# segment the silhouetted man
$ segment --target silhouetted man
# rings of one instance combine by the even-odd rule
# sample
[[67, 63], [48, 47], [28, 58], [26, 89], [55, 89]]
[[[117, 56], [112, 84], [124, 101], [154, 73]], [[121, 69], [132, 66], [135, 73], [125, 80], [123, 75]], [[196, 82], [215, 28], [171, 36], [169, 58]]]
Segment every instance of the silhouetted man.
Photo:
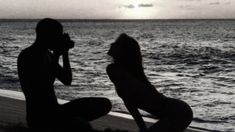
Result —
[[[40, 130], [44, 131], [49, 130], [53, 130], [66, 131], [75, 129], [83, 131], [90, 131], [91, 127], [88, 122], [95, 119], [107, 114], [111, 108], [111, 104], [109, 100], [105, 98], [87, 98], [77, 99], [63, 105], [59, 105], [55, 94], [53, 85], [56, 78], [64, 84], [66, 85], [70, 85], [72, 81], [72, 74], [69, 61], [68, 52], [74, 45], [68, 34], [63, 34], [63, 29], [61, 24], [57, 21], [52, 19], [47, 18], [42, 20], [37, 24], [36, 31], [36, 41], [29, 47], [23, 50], [20, 54], [18, 58], [18, 72], [22, 89], [26, 99], [27, 121], [29, 127], [35, 130]], [[58, 61], [61, 55], [63, 59], [63, 67], [59, 65]]]

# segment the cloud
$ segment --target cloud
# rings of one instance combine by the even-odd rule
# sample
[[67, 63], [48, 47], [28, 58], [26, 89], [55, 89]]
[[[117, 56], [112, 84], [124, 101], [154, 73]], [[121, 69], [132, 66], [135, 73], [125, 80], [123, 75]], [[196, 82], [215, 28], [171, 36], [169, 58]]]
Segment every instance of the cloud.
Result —
[[178, 0], [181, 1], [186, 1], [191, 2], [198, 1], [202, 1], [200, 0]]
[[226, 5], [231, 5], [231, 2], [225, 2]]
[[138, 7], [153, 7], [155, 5], [151, 4], [139, 4]]
[[144, 3], [140, 4], [137, 6], [136, 6], [132, 4], [119, 6], [119, 8], [125, 8], [132, 9], [137, 7], [142, 8], [149, 8], [155, 6], [152, 4], [142, 4]]
[[190, 10], [194, 9], [194, 7], [190, 5], [180, 5], [179, 8], [183, 9]]
[[125, 8], [132, 9], [136, 7], [132, 4], [128, 4], [130, 5], [126, 5], [120, 6]]
[[209, 3], [209, 5], [220, 5], [222, 3], [218, 2], [213, 2]]
[[231, 1], [220, 2], [218, 1], [216, 2], [212, 2], [208, 4], [212, 6], [223, 5], [231, 5]]

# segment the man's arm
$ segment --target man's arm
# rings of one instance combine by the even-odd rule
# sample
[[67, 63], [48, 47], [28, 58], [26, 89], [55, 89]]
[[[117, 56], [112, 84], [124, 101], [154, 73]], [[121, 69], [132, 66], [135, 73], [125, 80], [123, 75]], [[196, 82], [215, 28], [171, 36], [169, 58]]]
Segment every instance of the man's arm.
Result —
[[56, 71], [54, 72], [56, 72], [56, 76], [62, 83], [66, 85], [70, 85], [72, 81], [72, 72], [69, 59], [68, 55], [68, 51], [66, 51], [62, 54], [63, 60], [63, 66], [62, 68], [59, 64], [59, 59], [60, 55], [56, 53], [53, 53], [53, 59]]

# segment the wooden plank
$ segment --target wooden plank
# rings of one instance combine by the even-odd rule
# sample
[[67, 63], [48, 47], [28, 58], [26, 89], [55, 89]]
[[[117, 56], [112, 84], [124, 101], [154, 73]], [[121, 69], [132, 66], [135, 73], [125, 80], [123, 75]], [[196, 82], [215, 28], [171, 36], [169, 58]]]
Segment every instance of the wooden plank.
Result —
[[[25, 109], [25, 99], [22, 93], [20, 92], [5, 90], [1, 90], [0, 88], [0, 123], [3, 124], [18, 124], [20, 123], [26, 125], [25, 114], [26, 116]], [[102, 117], [96, 120], [91, 122], [92, 126], [98, 130], [102, 130], [106, 128], [125, 130], [127, 130], [130, 132], [137, 132], [138, 128], [131, 115], [115, 112], [111, 112], [106, 116]], [[148, 126], [150, 126], [157, 121], [157, 120], [150, 118], [144, 118], [145, 121]], [[188, 128], [185, 132], [205, 132], [205, 131]], [[65, 103], [68, 101], [59, 99], [59, 103]]]

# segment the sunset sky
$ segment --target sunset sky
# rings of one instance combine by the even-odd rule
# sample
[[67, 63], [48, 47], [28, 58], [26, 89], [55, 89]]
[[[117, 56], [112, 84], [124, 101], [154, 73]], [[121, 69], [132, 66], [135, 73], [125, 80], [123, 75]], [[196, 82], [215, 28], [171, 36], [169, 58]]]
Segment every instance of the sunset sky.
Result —
[[195, 18], [235, 18], [235, 0], [66, 0], [4, 0], [0, 0], [0, 18], [26, 18], [24, 19], [32, 18], [30, 19], [48, 17], [66, 19], [172, 19]]

